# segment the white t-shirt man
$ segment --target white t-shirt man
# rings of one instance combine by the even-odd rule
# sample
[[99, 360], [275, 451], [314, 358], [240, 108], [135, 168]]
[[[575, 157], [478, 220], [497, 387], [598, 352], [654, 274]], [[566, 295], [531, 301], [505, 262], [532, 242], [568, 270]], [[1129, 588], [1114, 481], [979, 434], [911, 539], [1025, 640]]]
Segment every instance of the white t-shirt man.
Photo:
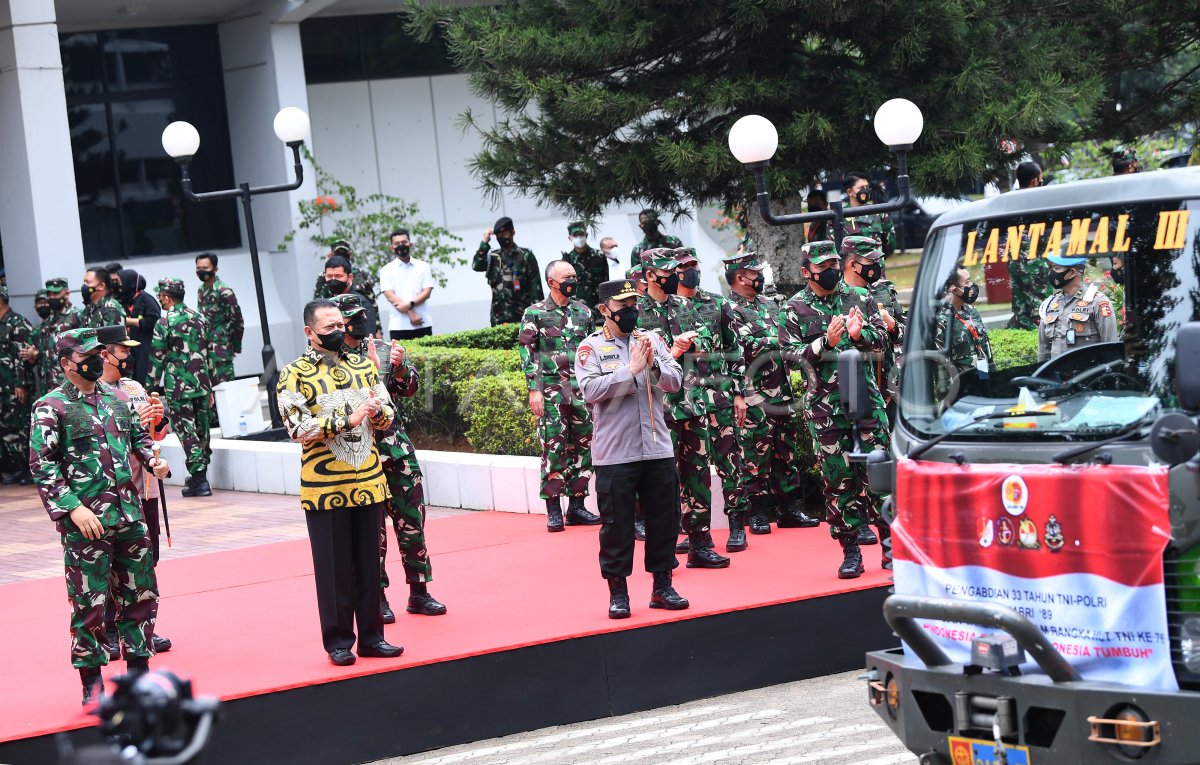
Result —
[[[411, 302], [424, 290], [435, 286], [430, 267], [426, 262], [413, 258], [406, 262], [396, 257], [379, 270], [379, 286], [381, 290], [391, 290], [397, 298], [405, 302]], [[416, 330], [426, 330], [432, 326], [428, 302], [424, 301], [414, 306], [413, 310], [422, 320], [420, 324], [414, 325], [408, 314], [400, 312], [393, 304], [387, 304], [388, 332], [410, 332]]]

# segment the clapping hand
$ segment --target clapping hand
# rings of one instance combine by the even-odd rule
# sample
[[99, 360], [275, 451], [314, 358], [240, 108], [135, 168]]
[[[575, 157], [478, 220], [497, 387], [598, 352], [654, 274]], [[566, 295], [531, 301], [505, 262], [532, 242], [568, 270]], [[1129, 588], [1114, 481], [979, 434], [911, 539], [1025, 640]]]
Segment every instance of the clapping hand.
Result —
[[630, 355], [630, 370], [633, 375], [637, 376], [653, 363], [653, 358], [654, 352], [649, 338], [638, 338], [634, 343]]
[[841, 315], [836, 315], [831, 320], [827, 329], [826, 336], [827, 345], [831, 348], [836, 348], [846, 330], [846, 317]]
[[856, 342], [860, 341], [865, 319], [864, 315], [859, 307], [856, 306], [851, 308], [846, 324], [846, 329], [853, 341]]
[[687, 331], [675, 337], [673, 343], [673, 354], [677, 357], [685, 353], [690, 350], [698, 333], [694, 331]]
[[406, 349], [397, 343], [393, 342], [390, 347], [390, 362], [393, 369], [398, 369], [404, 365], [406, 358]]

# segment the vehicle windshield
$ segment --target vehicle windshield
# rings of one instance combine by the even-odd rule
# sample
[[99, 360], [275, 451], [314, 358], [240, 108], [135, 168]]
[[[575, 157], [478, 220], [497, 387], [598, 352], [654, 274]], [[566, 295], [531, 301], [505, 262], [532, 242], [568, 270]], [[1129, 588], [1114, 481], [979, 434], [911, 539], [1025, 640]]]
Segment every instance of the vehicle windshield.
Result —
[[[1174, 404], [1174, 335], [1182, 324], [1200, 318], [1200, 201], [1184, 199], [1039, 212], [945, 227], [934, 232], [926, 246], [911, 302], [899, 406], [901, 420], [921, 437], [930, 437], [961, 426], [963, 438], [993, 438], [1002, 430], [1006, 438], [1041, 440], [1092, 440], [1105, 437]], [[1008, 410], [1050, 412], [1036, 416], [985, 419], [969, 425], [974, 417]]]

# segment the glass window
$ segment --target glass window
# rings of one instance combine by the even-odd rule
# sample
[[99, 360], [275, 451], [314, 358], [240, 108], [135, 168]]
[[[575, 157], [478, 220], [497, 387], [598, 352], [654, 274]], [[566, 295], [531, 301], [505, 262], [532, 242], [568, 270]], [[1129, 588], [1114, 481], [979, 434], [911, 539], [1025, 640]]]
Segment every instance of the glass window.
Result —
[[309, 19], [300, 24], [306, 78], [310, 84], [424, 76], [450, 73], [454, 71], [444, 41], [440, 35], [428, 43], [419, 42], [407, 33], [403, 19], [396, 14]]
[[171, 121], [184, 120], [194, 124], [202, 137], [201, 151], [190, 169], [196, 191], [232, 187], [233, 178], [218, 41], [215, 26], [196, 26], [62, 35], [60, 39], [85, 256], [90, 261], [236, 247], [242, 243], [235, 201], [188, 203], [183, 198], [177, 165], [161, 148], [161, 132]]

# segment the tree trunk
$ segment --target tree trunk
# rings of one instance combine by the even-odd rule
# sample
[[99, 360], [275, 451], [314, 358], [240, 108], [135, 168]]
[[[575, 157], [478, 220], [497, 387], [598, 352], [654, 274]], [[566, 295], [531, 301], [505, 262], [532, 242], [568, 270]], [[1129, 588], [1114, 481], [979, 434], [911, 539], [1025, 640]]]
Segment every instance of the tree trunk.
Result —
[[[804, 286], [800, 271], [800, 247], [805, 243], [804, 224], [773, 226], [766, 223], [758, 212], [756, 199], [748, 203], [748, 228], [753, 247], [761, 260], [771, 265], [776, 292], [789, 298]], [[791, 196], [781, 201], [771, 200], [772, 213], [781, 214], [803, 212], [802, 199], [798, 196]]]

